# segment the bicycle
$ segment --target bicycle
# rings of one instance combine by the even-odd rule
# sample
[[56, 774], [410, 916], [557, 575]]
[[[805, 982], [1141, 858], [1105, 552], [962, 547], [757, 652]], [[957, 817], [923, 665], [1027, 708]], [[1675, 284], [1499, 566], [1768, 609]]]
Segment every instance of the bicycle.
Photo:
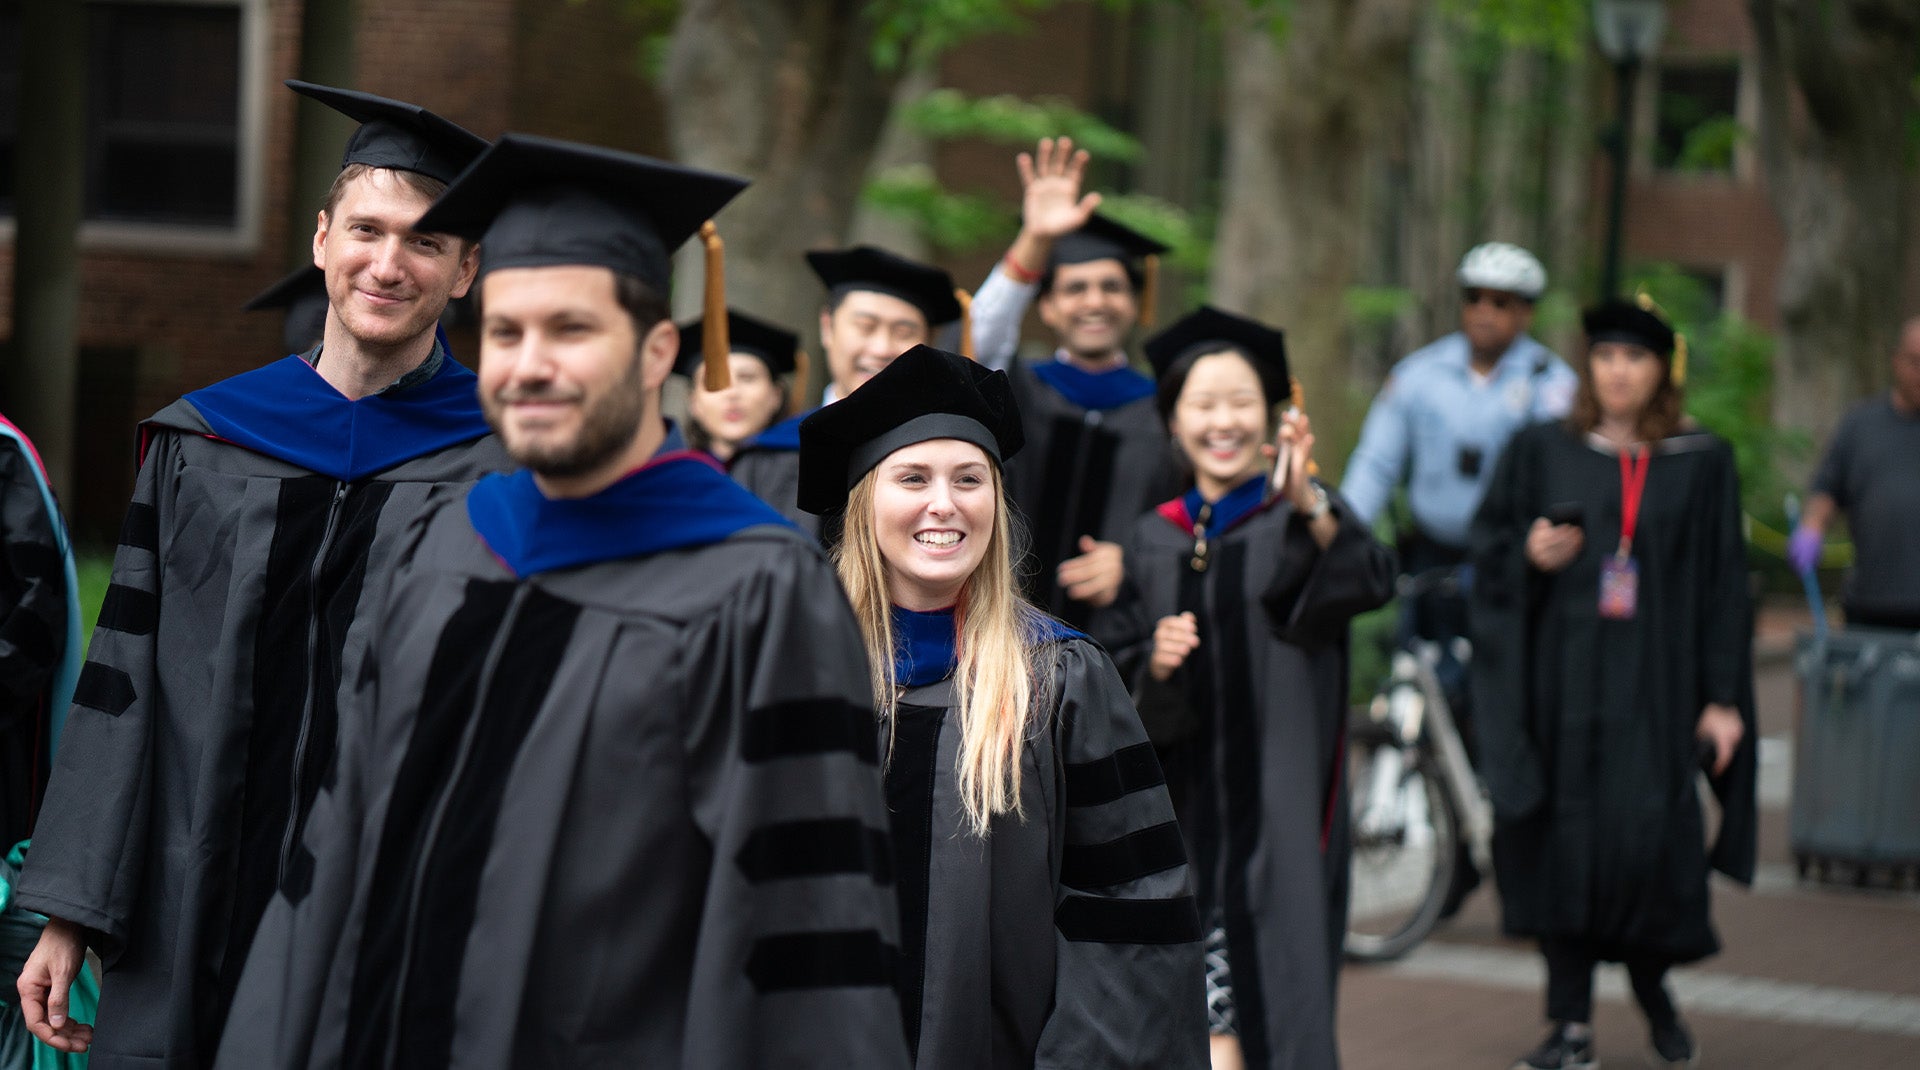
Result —
[[[1455, 640], [1450, 651], [1434, 640], [1415, 638], [1394, 653], [1389, 674], [1368, 705], [1350, 719], [1347, 760], [1353, 822], [1350, 907], [1345, 953], [1353, 961], [1387, 961], [1403, 956], [1424, 940], [1439, 920], [1453, 879], [1458, 850], [1464, 836], [1470, 858], [1483, 874], [1491, 871], [1492, 810], [1471, 764], [1439, 676], [1440, 661], [1449, 652], [1465, 666], [1472, 653], [1466, 639]], [[1459, 568], [1440, 568], [1398, 580], [1398, 597], [1408, 599], [1431, 593], [1459, 594], [1464, 586]]]

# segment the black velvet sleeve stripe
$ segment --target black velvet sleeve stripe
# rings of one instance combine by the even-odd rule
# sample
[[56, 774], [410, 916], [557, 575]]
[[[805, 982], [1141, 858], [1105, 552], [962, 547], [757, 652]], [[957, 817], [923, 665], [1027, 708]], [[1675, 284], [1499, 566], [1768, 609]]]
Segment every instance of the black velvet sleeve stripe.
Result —
[[1056, 909], [1056, 928], [1066, 940], [1078, 942], [1125, 943], [1162, 945], [1193, 942], [1200, 939], [1200, 925], [1194, 899], [1190, 896], [1156, 900], [1111, 899], [1082, 896], [1068, 896]]
[[1132, 832], [1115, 840], [1089, 845], [1067, 845], [1063, 850], [1060, 882], [1070, 887], [1085, 889], [1103, 888], [1126, 883], [1182, 865], [1186, 860], [1185, 849], [1177, 823], [1169, 821]]
[[775, 880], [866, 873], [881, 885], [891, 885], [893, 877], [887, 832], [868, 827], [855, 817], [784, 822], [766, 825], [751, 832], [736, 857], [736, 863], [749, 881], [756, 884]]
[[1111, 802], [1133, 792], [1162, 785], [1166, 779], [1151, 742], [1142, 742], [1119, 750], [1105, 758], [1079, 763], [1068, 763], [1065, 768], [1065, 795], [1068, 806], [1092, 806]]
[[9, 533], [14, 540], [8, 551], [12, 564], [23, 579], [39, 576], [48, 577], [58, 577], [64, 572], [64, 561], [57, 547], [48, 543], [29, 541], [26, 533]]
[[134, 587], [112, 583], [106, 592], [97, 622], [98, 627], [134, 635], [148, 635], [156, 631], [160, 600], [150, 592]]
[[763, 993], [819, 988], [893, 986], [897, 949], [887, 943], [876, 930], [848, 931], [787, 933], [763, 937], [755, 941], [746, 966], [747, 975], [757, 991]]
[[159, 546], [159, 525], [157, 511], [151, 504], [136, 501], [130, 504], [124, 520], [119, 541], [120, 545], [157, 552]]
[[73, 700], [76, 705], [90, 708], [117, 717], [132, 705], [137, 696], [131, 678], [122, 670], [95, 662], [89, 662], [84, 665], [76, 685]]
[[836, 752], [847, 752], [868, 765], [877, 764], [877, 721], [871, 709], [835, 699], [809, 699], [763, 707], [749, 712], [742, 727], [741, 756], [750, 763]]

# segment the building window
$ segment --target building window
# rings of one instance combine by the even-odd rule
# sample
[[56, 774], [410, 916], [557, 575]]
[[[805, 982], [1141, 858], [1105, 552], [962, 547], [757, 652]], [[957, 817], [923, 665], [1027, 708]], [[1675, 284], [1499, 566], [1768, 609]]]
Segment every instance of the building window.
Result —
[[[145, 238], [165, 245], [196, 236], [215, 245], [247, 243], [255, 227], [259, 105], [245, 88], [255, 83], [264, 44], [264, 0], [87, 0], [87, 87], [82, 238], [90, 245], [142, 244]], [[0, 0], [0, 214], [12, 215], [14, 145], [19, 124], [21, 4], [41, 0]]]
[[1653, 161], [1657, 169], [1676, 172], [1733, 174], [1746, 129], [1740, 121], [1741, 71], [1737, 60], [1663, 62], [1658, 70]]

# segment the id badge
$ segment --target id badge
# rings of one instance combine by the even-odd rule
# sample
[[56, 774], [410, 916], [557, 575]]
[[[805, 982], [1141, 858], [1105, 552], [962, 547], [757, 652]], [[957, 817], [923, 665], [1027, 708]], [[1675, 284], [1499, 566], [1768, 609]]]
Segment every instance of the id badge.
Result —
[[1599, 604], [1600, 618], [1615, 620], [1630, 620], [1635, 617], [1637, 609], [1638, 571], [1636, 559], [1612, 554], [1602, 560], [1601, 566]]

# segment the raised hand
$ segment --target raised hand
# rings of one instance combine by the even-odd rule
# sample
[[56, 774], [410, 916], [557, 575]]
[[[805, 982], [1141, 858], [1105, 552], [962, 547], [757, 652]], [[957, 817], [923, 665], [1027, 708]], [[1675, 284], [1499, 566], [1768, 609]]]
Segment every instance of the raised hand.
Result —
[[1051, 241], [1079, 229], [1102, 201], [1101, 194], [1095, 193], [1080, 194], [1089, 154], [1084, 150], [1076, 151], [1070, 138], [1063, 137], [1056, 139], [1044, 138], [1039, 141], [1033, 154], [1020, 153], [1016, 160], [1023, 187], [1022, 230], [1034, 237]]

